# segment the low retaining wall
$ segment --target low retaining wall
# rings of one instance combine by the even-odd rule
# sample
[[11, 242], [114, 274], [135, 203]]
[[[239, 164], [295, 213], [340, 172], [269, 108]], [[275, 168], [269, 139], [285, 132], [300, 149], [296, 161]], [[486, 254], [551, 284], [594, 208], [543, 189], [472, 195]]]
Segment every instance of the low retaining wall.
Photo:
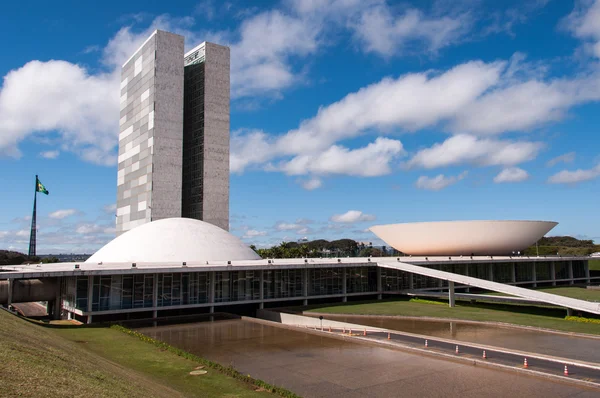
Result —
[[388, 331], [388, 329], [384, 329], [371, 326], [336, 321], [325, 319], [321, 320], [317, 317], [312, 317], [262, 309], [257, 311], [257, 318], [292, 326], [319, 327], [323, 326], [323, 328], [343, 328], [373, 331]]

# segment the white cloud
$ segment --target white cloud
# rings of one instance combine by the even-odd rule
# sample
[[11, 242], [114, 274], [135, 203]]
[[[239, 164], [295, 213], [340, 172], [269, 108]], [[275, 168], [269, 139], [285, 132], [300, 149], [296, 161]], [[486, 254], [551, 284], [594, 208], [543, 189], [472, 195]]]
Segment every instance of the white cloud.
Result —
[[398, 128], [412, 131], [438, 124], [458, 113], [460, 109], [468, 106], [483, 93], [498, 82], [505, 64], [501, 62], [487, 64], [479, 61], [474, 61], [457, 66], [441, 74], [435, 74], [431, 72], [407, 74], [394, 79], [386, 78], [347, 95], [339, 101], [321, 108], [313, 118], [303, 121], [297, 129], [291, 130], [276, 139], [261, 131], [238, 131], [232, 138], [232, 172], [242, 172], [246, 167], [266, 162], [274, 158], [290, 155], [312, 155], [316, 152], [324, 151], [340, 140], [352, 138], [371, 130], [388, 131]]
[[365, 46], [364, 51], [387, 56], [405, 52], [410, 45], [415, 43], [427, 51], [434, 52], [458, 41], [470, 30], [472, 22], [468, 14], [436, 17], [426, 16], [422, 11], [415, 9], [408, 9], [402, 15], [394, 16], [390, 8], [386, 4], [382, 4], [364, 11], [357, 22], [352, 24], [358, 41]]
[[51, 150], [53, 151], [45, 151], [40, 153], [40, 156], [47, 159], [55, 159], [59, 156], [60, 152], [61, 151], [55, 150]]
[[320, 188], [322, 185], [322, 181], [318, 178], [312, 178], [310, 179], [302, 182], [302, 185], [304, 189], [309, 190], [314, 190]]
[[354, 137], [370, 129], [376, 129], [384, 131], [397, 127], [409, 130], [416, 130], [433, 125], [456, 114], [461, 108], [467, 106], [487, 89], [498, 82], [504, 63], [499, 62], [488, 64], [478, 61], [474, 61], [459, 65], [441, 74], [425, 73], [414, 73], [403, 75], [396, 79], [386, 78], [347, 95], [341, 100], [325, 107], [320, 108], [316, 116], [301, 123], [298, 129], [290, 131], [277, 141], [277, 149], [282, 153], [306, 153], [323, 149], [340, 140]]
[[279, 223], [275, 225], [275, 229], [278, 231], [285, 231], [296, 230], [304, 228], [304, 225], [302, 225], [295, 223]]
[[547, 82], [532, 80], [515, 83], [506, 87], [498, 87], [488, 92], [466, 107], [460, 109], [455, 118], [450, 124], [452, 131], [479, 134], [497, 134], [509, 131], [515, 131], [528, 130], [563, 118], [567, 109], [576, 104], [592, 100], [598, 100], [600, 93], [597, 76], [589, 76], [580, 78], [556, 80]]
[[294, 56], [305, 56], [317, 51], [317, 37], [319, 30], [306, 21], [294, 16], [287, 15], [277, 10], [272, 10], [257, 14], [243, 21], [239, 29], [239, 41], [231, 44], [231, 93], [234, 98], [254, 95], [262, 93], [277, 92], [296, 83], [300, 74], [291, 67], [290, 58]]
[[427, 190], [438, 191], [447, 187], [465, 178], [468, 172], [466, 171], [457, 176], [450, 176], [446, 177], [444, 174], [440, 174], [435, 177], [420, 176], [414, 185], [418, 188]]
[[19, 237], [30, 237], [31, 231], [32, 230], [20, 230], [16, 232], [15, 235]]
[[351, 223], [369, 221], [374, 221], [377, 217], [374, 215], [366, 214], [361, 211], [355, 210], [350, 210], [345, 213], [341, 214], [337, 214], [330, 217], [330, 221], [337, 223]]
[[114, 204], [109, 204], [102, 207], [102, 209], [105, 213], [110, 214], [114, 214], [116, 211], [116, 207], [117, 209], [116, 203], [112, 203]]
[[421, 167], [429, 169], [464, 164], [472, 164], [480, 166], [490, 166], [495, 165], [512, 166], [535, 158], [544, 145], [539, 142], [515, 141], [479, 138], [474, 136], [462, 134], [448, 138], [442, 143], [438, 143], [429, 148], [424, 149], [415, 154], [407, 163], [406, 167]]
[[563, 162], [566, 163], [570, 163], [574, 161], [576, 156], [576, 152], [570, 152], [556, 157], [548, 161], [547, 164], [548, 167], [552, 167], [559, 163]]
[[587, 0], [583, 1], [579, 1], [571, 14], [564, 19], [563, 26], [570, 30], [577, 37], [585, 41], [584, 48], [595, 57], [600, 58], [600, 0]]
[[82, 224], [78, 226], [75, 230], [78, 234], [93, 234], [102, 232], [104, 233], [107, 228], [101, 226], [96, 224], [86, 223], [88, 224]]
[[391, 172], [391, 162], [404, 153], [401, 141], [380, 137], [375, 142], [368, 144], [365, 148], [351, 149], [335, 145], [320, 153], [312, 155], [300, 155], [287, 162], [279, 165], [276, 169], [284, 172], [289, 175], [303, 175], [307, 174], [328, 175], [333, 174], [368, 177], [384, 175]]
[[591, 169], [578, 169], [573, 171], [563, 170], [549, 177], [548, 182], [555, 184], [573, 184], [594, 179], [600, 177], [600, 164]]
[[267, 235], [267, 232], [265, 231], [260, 231], [252, 229], [250, 229], [244, 232], [243, 238], [246, 239], [258, 237]]
[[53, 212], [49, 214], [49, 217], [53, 219], [63, 219], [76, 214], [79, 212], [75, 209], [61, 209], [63, 210], [58, 210]]
[[[99, 164], [113, 164], [116, 159], [113, 150], [117, 141], [119, 105], [119, 79], [115, 73], [103, 73], [91, 75], [82, 67], [68, 62], [51, 60], [46, 62], [32, 61], [20, 68], [10, 71], [5, 77], [0, 93], [0, 153], [19, 158], [21, 154], [17, 144], [35, 132], [41, 134], [57, 131], [60, 135], [63, 149], [71, 151], [82, 157], [88, 156], [89, 161]], [[95, 151], [101, 152], [90, 156]]]
[[512, 167], [508, 168], [504, 168], [493, 180], [495, 183], [516, 182], [520, 182], [525, 180], [529, 178], [529, 174], [524, 170], [520, 168], [516, 167]]

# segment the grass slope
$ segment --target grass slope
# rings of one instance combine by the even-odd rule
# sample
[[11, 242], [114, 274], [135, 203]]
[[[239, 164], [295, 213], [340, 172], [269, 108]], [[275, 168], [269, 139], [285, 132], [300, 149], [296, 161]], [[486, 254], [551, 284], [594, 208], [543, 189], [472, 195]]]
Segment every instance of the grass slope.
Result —
[[182, 396], [175, 391], [135, 372], [121, 367], [84, 349], [77, 343], [60, 338], [51, 330], [31, 323], [0, 310], [0, 369], [0, 383], [2, 387], [1, 396], [30, 396], [34, 397], [47, 396], [63, 397], [68, 396], [117, 396], [140, 397], [154, 396], [159, 397]]
[[562, 310], [519, 305], [478, 303], [474, 304], [463, 302], [456, 302], [456, 308], [419, 302], [412, 302], [405, 299], [395, 300], [332, 305], [310, 306], [307, 311], [336, 314], [359, 315], [374, 315], [447, 318], [467, 320], [510, 323], [518, 325], [539, 327], [563, 331], [593, 334], [600, 334], [600, 325], [578, 323], [565, 320], [566, 311]]
[[274, 395], [267, 392], [255, 391], [252, 386], [210, 369], [206, 375], [192, 376], [188, 373], [200, 364], [196, 362], [183, 358], [110, 328], [89, 328], [83, 327], [49, 328], [31, 323], [0, 310], [0, 374], [1, 396], [90, 396], [165, 397], [193, 396], [210, 397], [248, 397]]

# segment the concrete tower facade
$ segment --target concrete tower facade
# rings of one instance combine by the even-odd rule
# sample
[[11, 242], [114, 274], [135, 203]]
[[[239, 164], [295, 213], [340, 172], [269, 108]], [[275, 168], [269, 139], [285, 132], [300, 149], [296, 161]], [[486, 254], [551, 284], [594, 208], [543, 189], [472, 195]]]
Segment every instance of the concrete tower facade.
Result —
[[[170, 217], [185, 217], [203, 220], [228, 230], [229, 190], [229, 48], [210, 43], [203, 43], [184, 56], [184, 37], [157, 29], [142, 45], [123, 66], [121, 81], [121, 104], [118, 165], [116, 230], [117, 236], [144, 223]], [[199, 56], [195, 60], [189, 56], [195, 53]]]

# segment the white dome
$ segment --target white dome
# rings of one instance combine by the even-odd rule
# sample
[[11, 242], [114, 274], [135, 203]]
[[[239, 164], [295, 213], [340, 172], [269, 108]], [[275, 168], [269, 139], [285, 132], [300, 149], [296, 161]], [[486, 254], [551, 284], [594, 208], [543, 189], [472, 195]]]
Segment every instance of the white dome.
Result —
[[261, 259], [258, 255], [237, 237], [214, 225], [199, 220], [187, 218], [168, 218], [147, 223], [130, 230], [114, 239], [99, 250], [86, 261], [91, 263], [132, 262], [185, 262], [240, 260], [252, 260]]

